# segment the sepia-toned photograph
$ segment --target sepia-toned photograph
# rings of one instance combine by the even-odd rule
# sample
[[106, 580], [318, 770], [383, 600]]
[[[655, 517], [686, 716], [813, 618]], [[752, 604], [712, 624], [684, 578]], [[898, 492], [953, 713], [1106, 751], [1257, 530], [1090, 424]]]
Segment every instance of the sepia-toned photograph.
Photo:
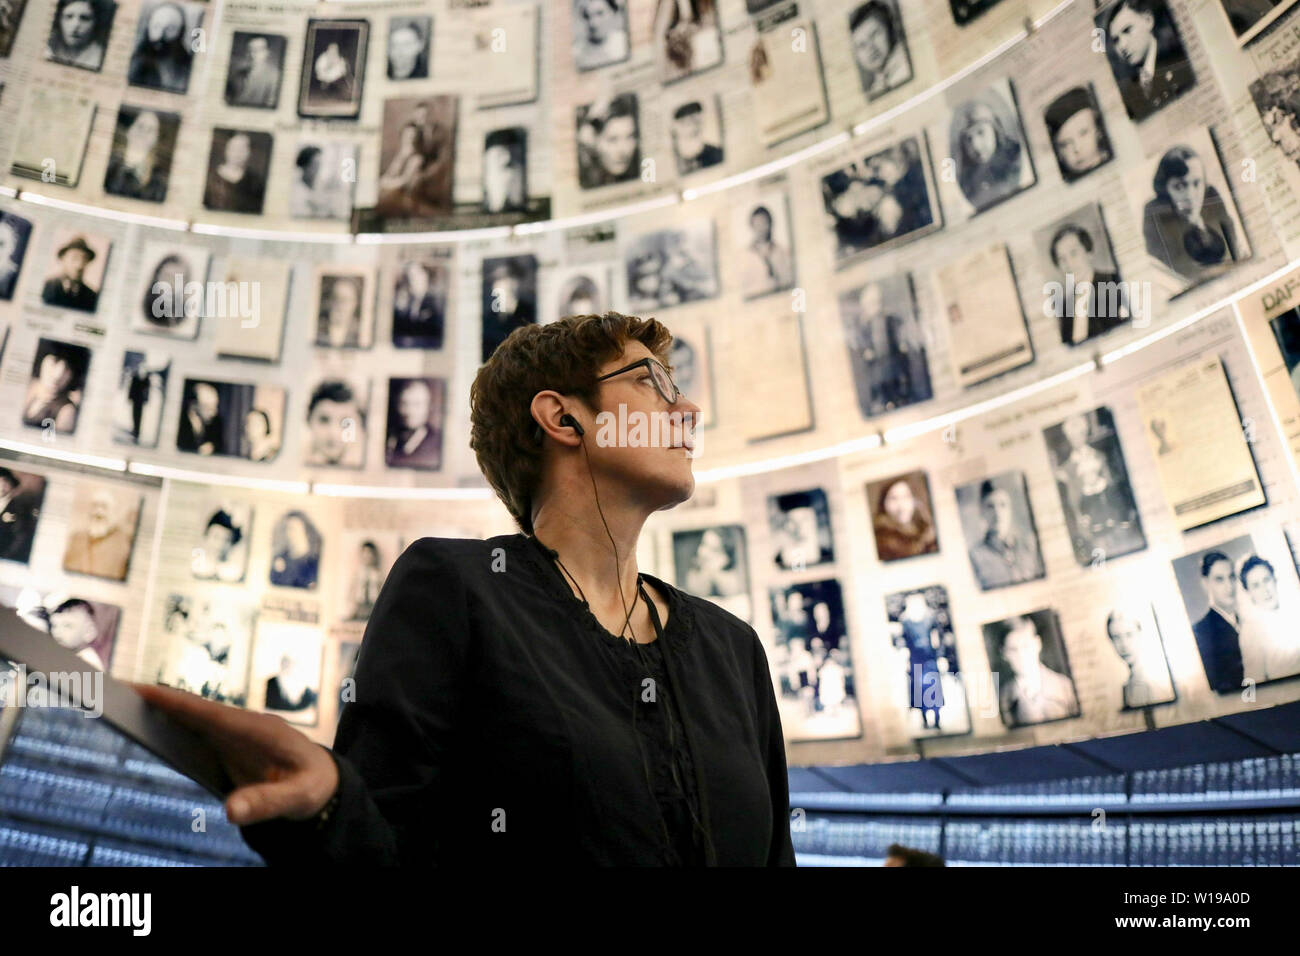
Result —
[[216, 211], [250, 214], [260, 214], [263, 208], [272, 148], [272, 137], [270, 133], [215, 127], [213, 131], [203, 202], [205, 208]]
[[885, 596], [890, 638], [898, 659], [905, 692], [897, 698], [899, 708], [905, 715], [910, 735], [917, 738], [969, 733], [971, 728], [966, 691], [959, 665], [948, 590], [939, 584], [929, 587], [893, 593]]
[[26, 0], [10, 0], [0, 5], [0, 58], [6, 58], [10, 56], [17, 31], [22, 21], [26, 5]]
[[207, 248], [154, 239], [145, 243], [139, 254], [141, 277], [135, 308], [130, 311], [130, 326], [131, 331], [158, 334], [177, 339], [195, 340], [203, 316], [206, 285], [211, 257]]
[[1074, 182], [1109, 162], [1114, 156], [1103, 116], [1092, 85], [1085, 83], [1066, 90], [1053, 99], [1042, 113], [1062, 179], [1068, 183]]
[[193, 546], [190, 567], [192, 577], [197, 580], [236, 583], [243, 582], [247, 571], [251, 540], [253, 509], [247, 502], [231, 500], [216, 502], [203, 512], [205, 518], [201, 537]]
[[768, 527], [771, 537], [774, 568], [781, 570], [799, 570], [835, 561], [829, 505], [825, 490], [818, 488], [767, 496]]
[[823, 125], [830, 119], [830, 114], [816, 22], [796, 4], [789, 4], [755, 20], [757, 32], [745, 60], [752, 99], [753, 122], [749, 131], [763, 147], [770, 148]]
[[0, 211], [0, 300], [8, 301], [13, 299], [24, 262], [32, 229], [32, 222], [11, 212]]
[[1023, 471], [1010, 471], [956, 487], [956, 496], [970, 561], [975, 578], [981, 589], [986, 591], [1041, 579], [1046, 574], [1033, 513]]
[[481, 323], [481, 361], [485, 363], [495, 350], [515, 328], [537, 323], [537, 276], [538, 264], [535, 256], [530, 254], [493, 258], [485, 258], [482, 263]]
[[352, 381], [342, 377], [327, 377], [316, 383], [311, 392], [307, 410], [304, 449], [304, 463], [311, 466], [358, 468], [364, 466], [368, 433], [367, 422], [369, 407], [369, 383]]
[[56, 0], [53, 18], [45, 50], [45, 58], [55, 63], [98, 72], [102, 67], [117, 6], [113, 0]]
[[262, 257], [225, 256], [224, 287], [229, 290], [247, 290], [247, 298], [238, 299], [238, 310], [231, 310], [228, 297], [227, 314], [217, 317], [214, 339], [216, 356], [279, 363], [282, 348], [293, 265], [285, 260]]
[[709, 600], [745, 621], [753, 621], [747, 545], [745, 530], [741, 525], [723, 525], [713, 527], [673, 532], [672, 539], [676, 586], [692, 594]]
[[297, 623], [270, 621], [264, 616], [258, 624], [252, 655], [250, 684], [261, 692], [261, 710], [278, 716], [291, 723], [306, 726], [315, 726], [319, 719], [320, 696], [323, 661], [323, 644], [319, 628]]
[[429, 75], [430, 51], [433, 32], [433, 20], [431, 16], [394, 16], [388, 20], [386, 54], [388, 79], [395, 81], [427, 79]]
[[765, 189], [751, 202], [738, 204], [735, 208], [732, 221], [733, 255], [740, 260], [740, 285], [744, 299], [752, 299], [793, 288], [796, 282], [796, 271], [788, 194], [782, 189]]
[[1081, 709], [1057, 613], [1051, 609], [1044, 609], [982, 625], [990, 667], [997, 681], [1001, 721], [1008, 729], [1051, 722], [1081, 716]]
[[256, 32], [234, 31], [232, 35], [230, 57], [224, 92], [225, 102], [231, 106], [266, 109], [275, 109], [278, 104], [283, 75], [287, 40], [283, 35]]
[[39, 341], [22, 407], [22, 423], [30, 427], [41, 428], [48, 436], [69, 435], [75, 433], [84, 396], [85, 386], [91, 360], [91, 351], [88, 347], [42, 337]]
[[654, 22], [654, 37], [662, 82], [669, 83], [720, 65], [723, 59], [722, 38], [719, 26], [716, 0], [658, 0]]
[[828, 227], [834, 237], [836, 263], [842, 264], [867, 253], [881, 250], [924, 235], [940, 227], [942, 221], [936, 198], [924, 140], [919, 136], [909, 138], [822, 177], [821, 192]]
[[860, 410], [868, 418], [930, 399], [932, 395], [925, 336], [917, 314], [910, 274], [894, 274], [842, 293], [839, 298], [839, 310]]
[[184, 381], [177, 435], [177, 447], [179, 451], [205, 456], [237, 457], [258, 462], [270, 462], [278, 454], [282, 440], [285, 399], [284, 390], [275, 386], [188, 379]]
[[824, 740], [856, 737], [862, 734], [845, 613], [839, 580], [830, 579], [768, 589], [775, 638], [768, 665], [779, 688], [777, 698], [784, 732], [787, 740]]
[[112, 242], [105, 236], [66, 229], [61, 229], [55, 234], [52, 246], [53, 258], [42, 289], [41, 300], [46, 305], [92, 313], [97, 309]]
[[305, 118], [356, 118], [360, 111], [369, 36], [369, 22], [364, 20], [324, 19], [308, 19], [304, 46], [298, 103], [298, 116]]
[[[10, 169], [12, 175], [73, 188], [78, 185], [96, 109], [96, 102], [89, 96], [64, 91], [45, 84], [36, 84], [28, 87], [16, 131], [12, 131]], [[51, 117], [58, 117], [57, 122], [51, 122]]]
[[491, 131], [486, 135], [483, 157], [483, 211], [488, 214], [526, 211], [528, 203], [527, 168], [527, 130], [521, 127], [510, 127]]
[[576, 143], [579, 185], [584, 189], [593, 189], [612, 184], [636, 180], [641, 176], [642, 156], [639, 107], [637, 95], [632, 92], [624, 92], [577, 108], [576, 115], [577, 136]]
[[629, 32], [627, 18], [627, 0], [571, 0], [572, 49], [575, 66], [580, 70], [586, 71], [625, 61], [629, 55]]
[[685, 176], [704, 169], [722, 164], [725, 158], [723, 140], [720, 101], [718, 95], [687, 100], [674, 108], [671, 113], [670, 136], [679, 176]]
[[850, 45], [863, 92], [870, 102], [912, 80], [913, 72], [901, 15], [896, 0], [869, 0], [851, 9], [848, 19]]
[[1063, 344], [1076, 346], [1124, 325], [1132, 319], [1127, 289], [1121, 277], [1099, 204], [1090, 203], [1036, 231], [1034, 237], [1045, 274], [1051, 277], [1044, 311], [1056, 319]]
[[359, 148], [356, 144], [336, 141], [302, 142], [297, 146], [289, 196], [289, 214], [291, 218], [350, 221], [356, 180]]
[[1290, 161], [1300, 165], [1300, 98], [1296, 95], [1300, 90], [1300, 53], [1293, 52], [1288, 46], [1272, 60], [1279, 65], [1272, 69], [1260, 69], [1258, 78], [1248, 83], [1251, 96], [1272, 144]]
[[374, 306], [373, 273], [369, 268], [330, 265], [318, 267], [316, 278], [316, 326], [314, 342], [318, 347], [341, 349], [369, 349], [373, 343]]
[[226, 594], [211, 598], [172, 592], [165, 600], [163, 632], [167, 639], [165, 657], [155, 676], [155, 682], [196, 694], [217, 702], [243, 708], [248, 702], [248, 675], [252, 635], [257, 612], [255, 604]]
[[720, 290], [713, 221], [709, 219], [683, 220], [677, 228], [663, 229], [631, 237], [624, 248], [628, 307], [635, 312], [644, 312], [717, 297]]
[[384, 101], [376, 213], [388, 217], [413, 217], [443, 215], [451, 212], [457, 121], [457, 99], [453, 96], [438, 95], [418, 98], [391, 98]]
[[313, 521], [301, 510], [291, 510], [280, 517], [272, 527], [269, 581], [274, 586], [311, 590], [317, 587], [321, 562], [323, 537]]
[[46, 477], [0, 465], [0, 560], [28, 564], [43, 504], [46, 487]]
[[927, 475], [921, 471], [914, 471], [870, 482], [866, 486], [867, 504], [872, 523], [877, 556], [883, 563], [939, 552], [939, 544], [932, 500]]
[[940, 301], [939, 320], [946, 322], [951, 365], [961, 388], [969, 388], [1034, 361], [1034, 351], [1022, 309], [1019, 293], [1007, 246], [997, 243], [959, 256], [938, 267], [934, 274]]
[[1036, 174], [1010, 80], [1003, 79], [969, 95], [953, 109], [943, 133], [954, 181], [942, 177], [945, 208], [953, 222], [980, 214], [1035, 184]]
[[43, 594], [32, 588], [0, 587], [0, 606], [12, 608], [23, 621], [40, 632], [47, 634], [58, 644], [98, 671], [107, 672], [111, 666], [122, 610], [117, 606], [76, 596], [65, 591], [56, 591]]
[[442, 437], [445, 409], [446, 383], [444, 379], [429, 377], [389, 378], [387, 418], [385, 446], [385, 464], [390, 468], [408, 468], [424, 470], [440, 470], [442, 466]]
[[443, 347], [450, 280], [448, 262], [443, 259], [428, 256], [424, 258], [411, 258], [401, 264], [393, 282], [392, 341], [394, 347], [437, 350]]
[[1106, 561], [1145, 549], [1147, 544], [1111, 410], [1104, 406], [1070, 417], [1043, 430], [1051, 458], [1053, 471], [1076, 561], [1083, 567], [1097, 567]]
[[684, 324], [677, 324], [670, 351], [670, 372], [681, 393], [701, 408], [696, 423], [697, 430], [715, 425], [713, 413], [716, 403], [711, 342], [708, 327], [702, 324], [694, 327]]
[[62, 565], [64, 571], [121, 581], [127, 578], [143, 502], [141, 494], [133, 488], [79, 481], [76, 485], [67, 521], [68, 529]]
[[181, 120], [179, 114], [123, 105], [118, 112], [104, 184], [104, 191], [109, 194], [139, 200], [160, 203], [166, 199]]
[[1152, 605], [1148, 602], [1133, 602], [1127, 605], [1113, 606], [1105, 609], [1102, 626], [1115, 659], [1127, 670], [1121, 689], [1122, 711], [1134, 710], [1175, 702], [1177, 696], [1164, 645]]
[[204, 4], [177, 0], [145, 0], [141, 8], [127, 74], [128, 84], [182, 95], [188, 91], [195, 50], [194, 38], [203, 32]]
[[1195, 85], [1196, 77], [1167, 0], [1113, 0], [1096, 11], [1094, 22], [1104, 35], [1106, 54], [1129, 119], [1140, 121], [1162, 109]]

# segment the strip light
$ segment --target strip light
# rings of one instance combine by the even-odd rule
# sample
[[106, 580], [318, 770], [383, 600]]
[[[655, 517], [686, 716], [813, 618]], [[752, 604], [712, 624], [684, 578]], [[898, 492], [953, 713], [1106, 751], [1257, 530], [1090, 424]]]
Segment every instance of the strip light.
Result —
[[130, 473], [198, 484], [237, 487], [259, 490], [267, 490], [293, 494], [307, 494], [310, 490], [310, 486], [307, 482], [249, 477], [233, 475], [220, 475], [156, 464], [134, 461], [129, 463], [127, 469]]
[[813, 450], [766, 459], [760, 461], [716, 468], [696, 473], [696, 482], [709, 483], [734, 478], [750, 476], [829, 459], [881, 446], [882, 442], [880, 434], [874, 433], [869, 435]]
[[123, 472], [127, 471], [127, 462], [123, 459], [113, 457], [56, 449], [47, 445], [0, 439], [0, 449], [33, 456], [83, 465], [110, 471]]

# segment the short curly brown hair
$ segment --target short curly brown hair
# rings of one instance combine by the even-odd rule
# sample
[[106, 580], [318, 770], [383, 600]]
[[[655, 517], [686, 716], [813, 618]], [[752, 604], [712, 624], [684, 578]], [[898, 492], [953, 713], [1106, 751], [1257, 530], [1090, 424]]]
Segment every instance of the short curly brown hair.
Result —
[[629, 342], [639, 341], [668, 368], [672, 334], [656, 318], [643, 318], [610, 311], [603, 314], [571, 315], [545, 325], [528, 325], [515, 329], [495, 350], [476, 375], [470, 391], [471, 447], [476, 455], [479, 467], [522, 531], [532, 534], [532, 496], [540, 478], [543, 446], [539, 428], [529, 409], [535, 394], [548, 389], [578, 397], [592, 408], [599, 367], [622, 354]]

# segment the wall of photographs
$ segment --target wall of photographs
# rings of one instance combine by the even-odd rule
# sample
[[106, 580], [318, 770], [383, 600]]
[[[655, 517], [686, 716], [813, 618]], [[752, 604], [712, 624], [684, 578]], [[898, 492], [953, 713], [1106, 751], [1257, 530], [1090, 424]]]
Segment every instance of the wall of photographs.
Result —
[[1300, 438], [1300, 219], [1300, 8], [1278, 3], [785, 0], [264, 4], [29, 0], [0, 9], [0, 446], [0, 596], [54, 636], [119, 676], [162, 680], [291, 717], [322, 741], [331, 740], [343, 678], [385, 570], [415, 536], [510, 533], [468, 450], [468, 386], [477, 368], [513, 327], [606, 308], [659, 316], [673, 331], [676, 381], [704, 408], [694, 500], [648, 526], [642, 566], [749, 619], [766, 643], [795, 764], [976, 751], [1161, 726], [1300, 697], [1295, 539]]

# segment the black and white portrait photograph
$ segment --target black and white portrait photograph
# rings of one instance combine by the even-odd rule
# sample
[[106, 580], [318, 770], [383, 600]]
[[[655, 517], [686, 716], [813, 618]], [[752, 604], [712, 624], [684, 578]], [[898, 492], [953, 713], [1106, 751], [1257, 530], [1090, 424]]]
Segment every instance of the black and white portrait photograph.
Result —
[[897, 697], [900, 711], [905, 714], [910, 736], [917, 738], [968, 733], [971, 728], [965, 687], [959, 665], [948, 590], [939, 584], [929, 587], [887, 594], [885, 600], [891, 641], [899, 663], [901, 680], [894, 685], [905, 692]]
[[939, 545], [933, 504], [927, 475], [921, 471], [913, 471], [866, 483], [867, 506], [871, 518], [877, 556], [883, 563], [939, 552]]
[[243, 582], [247, 571], [254, 509], [246, 502], [230, 500], [214, 502], [201, 512], [203, 522], [201, 536], [194, 544], [191, 554], [191, 575], [195, 580], [237, 583]]
[[455, 96], [438, 95], [425, 97], [386, 99], [384, 104], [376, 212], [382, 216], [398, 218], [442, 215], [451, 212], [457, 120], [457, 100]]
[[359, 148], [356, 144], [338, 141], [302, 141], [297, 145], [289, 195], [289, 214], [291, 218], [342, 221], [349, 221], [351, 214], [356, 180]]
[[842, 293], [839, 298], [839, 308], [860, 410], [867, 418], [930, 399], [932, 395], [925, 336], [917, 314], [910, 274], [894, 274]]
[[1077, 717], [1082, 714], [1057, 613], [1051, 609], [1044, 609], [982, 625], [982, 629], [991, 670], [997, 682], [1000, 714], [1003, 724], [1009, 729]]
[[422, 79], [428, 79], [433, 29], [433, 20], [431, 16], [394, 16], [388, 20], [386, 53], [388, 79], [396, 81]]
[[1253, 101], [1271, 141], [1291, 162], [1300, 164], [1300, 95], [1300, 54], [1295, 54], [1283, 64], [1272, 70], [1261, 70], [1259, 78], [1251, 81], [1249, 87]]
[[251, 685], [261, 692], [262, 709], [291, 723], [306, 726], [315, 726], [319, 719], [323, 658], [323, 642], [319, 628], [302, 624], [268, 620], [264, 617], [258, 624], [251, 665]]
[[141, 268], [139, 285], [133, 308], [129, 311], [131, 331], [159, 334], [177, 339], [192, 340], [197, 337], [204, 310], [204, 301], [211, 256], [207, 248], [196, 245], [177, 244], [169, 240], [150, 239], [138, 253]]
[[571, 0], [572, 44], [574, 63], [579, 70], [585, 71], [625, 61], [629, 55], [629, 38], [627, 16], [627, 0]]
[[432, 256], [421, 258], [411, 258], [402, 263], [393, 279], [392, 322], [392, 343], [396, 348], [435, 349], [443, 348], [446, 313], [450, 283], [449, 266], [446, 260]]
[[389, 378], [385, 451], [385, 464], [390, 468], [409, 468], [423, 470], [440, 470], [442, 466], [442, 437], [445, 409], [446, 383], [444, 379], [428, 377]]
[[1050, 277], [1044, 308], [1046, 314], [1057, 320], [1061, 341], [1067, 345], [1076, 346], [1128, 323], [1132, 318], [1127, 289], [1122, 280], [1113, 248], [1098, 203], [1089, 203], [1035, 231], [1034, 239], [1045, 275]]
[[1251, 256], [1251, 250], [1212, 139], [1205, 128], [1184, 131], [1181, 142], [1129, 172], [1127, 179], [1133, 211], [1140, 217], [1145, 248], [1152, 266], [1178, 292], [1217, 277]]
[[32, 229], [32, 223], [27, 219], [7, 211], [0, 211], [0, 300], [8, 301], [13, 299], [24, 262]]
[[269, 581], [274, 586], [311, 590], [317, 587], [321, 562], [323, 537], [311, 518], [303, 512], [295, 509], [285, 513], [275, 522], [272, 528]]
[[716, 0], [658, 0], [655, 15], [653, 41], [656, 47], [663, 83], [672, 82], [721, 64], [723, 59], [722, 41]]
[[106, 672], [111, 665], [121, 614], [121, 607], [80, 597], [63, 590], [43, 593], [29, 587], [0, 587], [0, 606], [12, 608], [22, 620], [35, 629], [48, 635], [57, 643], [97, 670]]
[[1097, 609], [1101, 627], [1113, 656], [1111, 671], [1116, 671], [1115, 663], [1124, 669], [1120, 690], [1121, 709], [1127, 711], [1175, 702], [1177, 695], [1167, 659], [1163, 639], [1150, 601], [1132, 601], [1112, 606], [1101, 605]]
[[260, 214], [263, 208], [272, 148], [272, 135], [265, 132], [240, 130], [218, 127], [213, 129], [203, 202], [205, 208], [216, 211], [251, 214]]
[[1083, 567], [1096, 567], [1111, 559], [1145, 549], [1147, 544], [1111, 410], [1104, 405], [1087, 412], [1077, 413], [1043, 430], [1051, 459], [1053, 471], [1076, 561]]
[[682, 393], [701, 409], [696, 421], [696, 429], [711, 427], [714, 423], [713, 410], [716, 405], [714, 386], [711, 340], [708, 327], [703, 325], [695, 326], [677, 325], [670, 350], [670, 371], [675, 383]]
[[825, 490], [818, 488], [767, 496], [767, 509], [769, 532], [771, 537], [774, 567], [779, 570], [799, 570], [835, 561], [829, 504]]
[[268, 462], [274, 459], [279, 451], [283, 433], [285, 392], [279, 387], [186, 378], [183, 387], [177, 437], [177, 450], [203, 456], [223, 456], [244, 458], [251, 461]]
[[[69, 187], [78, 185], [97, 105], [91, 96], [66, 91], [46, 84], [33, 84], [27, 88], [16, 131], [12, 131], [10, 161], [10, 171], [16, 176]], [[58, 122], [51, 122], [49, 117], [58, 117]]]
[[369, 22], [364, 20], [326, 19], [311, 18], [308, 22], [304, 45], [298, 104], [298, 115], [305, 118], [354, 118], [359, 114], [365, 70], [366, 53], [369, 40]]
[[1242, 535], [1173, 560], [1173, 567], [1207, 680], [1212, 690], [1221, 695], [1240, 694], [1246, 680], [1257, 684], [1300, 675], [1300, 635], [1293, 624], [1300, 609], [1300, 584], [1287, 554], [1263, 554], [1250, 535]]
[[988, 10], [999, 4], [1003, 0], [948, 0], [950, 9], [955, 23], [959, 26], [964, 26], [975, 20]]
[[827, 224], [835, 239], [836, 263], [844, 263], [862, 254], [880, 250], [926, 234], [939, 227], [942, 221], [938, 207], [924, 139], [918, 136], [909, 138], [822, 177], [821, 190]]
[[388, 573], [401, 551], [399, 536], [395, 532], [373, 531], [346, 531], [341, 540], [343, 596], [341, 607], [343, 619], [353, 622], [362, 622], [368, 619]]
[[39, 340], [22, 406], [22, 421], [24, 425], [41, 429], [49, 436], [69, 435], [75, 432], [85, 395], [85, 388], [91, 360], [91, 350], [84, 346], [43, 337]]
[[527, 210], [528, 191], [527, 180], [527, 131], [522, 126], [491, 130], [486, 136], [483, 157], [483, 211], [487, 213], [519, 212]]
[[1297, 0], [1219, 0], [1219, 5], [1239, 44], [1244, 45], [1265, 31], [1294, 4]]
[[91, 313], [97, 310], [112, 243], [106, 236], [78, 231], [64, 228], [55, 233], [52, 245], [52, 260], [42, 289], [41, 300], [46, 305]]
[[951, 211], [955, 220], [977, 215], [1036, 183], [1035, 171], [1010, 80], [1003, 79], [969, 95], [954, 108], [943, 131], [948, 148], [947, 159], [941, 165], [953, 175], [941, 177], [945, 184], [953, 182], [957, 189], [945, 187], [945, 208]]
[[118, 112], [104, 184], [105, 193], [127, 198], [160, 203], [166, 199], [181, 120], [179, 114], [123, 105]]
[[901, 15], [896, 0], [868, 0], [852, 8], [848, 16], [849, 40], [862, 89], [868, 100], [874, 100], [912, 80], [913, 72]]
[[188, 90], [195, 52], [201, 49], [198, 38], [203, 30], [204, 6], [199, 3], [170, 0], [145, 0], [141, 8], [128, 69], [128, 84], [182, 95]]
[[125, 581], [129, 571], [143, 500], [136, 488], [80, 480], [75, 486], [67, 520], [67, 535], [62, 564], [64, 572], [94, 576], [116, 581]]
[[98, 72], [102, 66], [117, 5], [113, 0], [57, 0], [44, 57], [51, 62]]
[[1109, 162], [1114, 157], [1103, 116], [1092, 85], [1085, 83], [1066, 90], [1054, 98], [1043, 111], [1043, 117], [1062, 179], [1067, 183], [1074, 182]]
[[716, 297], [720, 290], [713, 223], [711, 219], [683, 220], [676, 228], [658, 230], [632, 237], [624, 248], [628, 307], [635, 312], [649, 311]]
[[631, 92], [624, 92], [577, 108], [576, 115], [577, 136], [576, 141], [579, 186], [587, 189], [636, 180], [641, 176], [642, 156], [638, 96]]
[[1024, 475], [1022, 471], [1009, 471], [956, 487], [956, 496], [969, 556], [975, 578], [982, 590], [992, 590], [1043, 578], [1046, 574]]
[[689, 99], [672, 108], [670, 135], [678, 176], [686, 176], [698, 171], [723, 164], [725, 158], [720, 103], [716, 95]]
[[0, 465], [0, 560], [28, 564], [43, 504], [46, 487], [46, 477]]
[[1106, 54], [1129, 118], [1138, 122], [1162, 109], [1195, 85], [1196, 78], [1167, 0], [1114, 0], [1096, 10], [1095, 25], [1104, 32]]
[[555, 291], [553, 303], [554, 310], [543, 318], [544, 322], [570, 315], [602, 314], [610, 308], [610, 290], [611, 270], [608, 265], [594, 263], [587, 265], [568, 266], [548, 271], [546, 275]]
[[774, 638], [768, 664], [779, 689], [777, 697], [786, 740], [820, 740], [855, 737], [862, 733], [842, 594], [839, 581], [831, 579], [769, 589]]
[[163, 663], [155, 676], [156, 682], [193, 693], [221, 703], [242, 707], [248, 703], [248, 677], [251, 644], [257, 606], [246, 599], [226, 594], [212, 598], [172, 592], [166, 597], [162, 629], [168, 644]]
[[224, 93], [225, 102], [231, 106], [266, 109], [274, 109], [278, 105], [283, 76], [287, 39], [283, 35], [257, 32], [234, 31], [232, 35], [230, 58]]
[[732, 236], [735, 243], [734, 252], [741, 262], [741, 291], [744, 298], [751, 299], [792, 288], [797, 283], [788, 194], [782, 189], [764, 189], [753, 201], [737, 203], [733, 215]]
[[8, 0], [0, 6], [0, 57], [6, 58], [10, 56], [17, 31], [22, 21], [26, 5], [26, 0]]
[[745, 529], [739, 525], [721, 525], [705, 528], [673, 532], [672, 541], [676, 586], [694, 595], [708, 599], [746, 621], [752, 621], [748, 555]]
[[369, 268], [338, 265], [318, 266], [316, 277], [316, 316], [314, 342], [318, 347], [341, 349], [367, 349], [373, 345], [374, 300], [373, 273]]
[[537, 323], [537, 258], [531, 254], [502, 257], [485, 258], [482, 263], [481, 308], [482, 323], [481, 340], [481, 361], [485, 362], [505, 338], [516, 328]]
[[1300, 308], [1291, 308], [1269, 319], [1269, 325], [1286, 368], [1291, 385], [1298, 399], [1300, 396]]
[[369, 383], [338, 376], [330, 376], [317, 381], [311, 390], [306, 417], [307, 425], [304, 442], [304, 463], [311, 466], [359, 468], [364, 465], [368, 432], [367, 423], [369, 411]]

